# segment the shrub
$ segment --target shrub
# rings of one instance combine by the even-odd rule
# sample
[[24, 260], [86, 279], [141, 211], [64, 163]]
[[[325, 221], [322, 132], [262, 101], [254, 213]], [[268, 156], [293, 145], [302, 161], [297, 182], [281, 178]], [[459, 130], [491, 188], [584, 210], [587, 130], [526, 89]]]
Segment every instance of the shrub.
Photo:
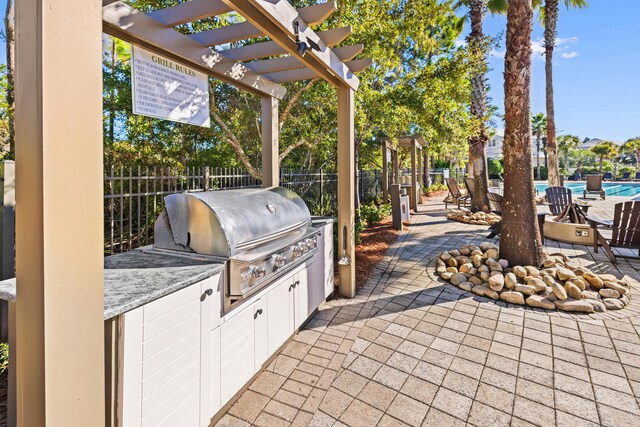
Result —
[[435, 192], [443, 191], [447, 191], [447, 187], [445, 184], [439, 183], [434, 183], [427, 187], [425, 190], [426, 195], [429, 195]]
[[504, 172], [503, 161], [498, 159], [488, 159], [487, 163], [489, 176], [494, 179], [497, 179], [499, 174], [503, 174]]
[[8, 374], [9, 353], [9, 349], [8, 344], [4, 343], [0, 343], [0, 378], [5, 378]]

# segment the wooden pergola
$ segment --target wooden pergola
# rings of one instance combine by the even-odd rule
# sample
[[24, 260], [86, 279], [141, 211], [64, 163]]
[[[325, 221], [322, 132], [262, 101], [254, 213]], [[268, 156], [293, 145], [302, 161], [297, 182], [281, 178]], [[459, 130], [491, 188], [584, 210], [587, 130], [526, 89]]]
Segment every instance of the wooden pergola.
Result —
[[411, 157], [411, 190], [409, 194], [410, 206], [416, 213], [418, 204], [422, 203], [423, 168], [422, 151], [424, 146], [426, 146], [426, 142], [421, 135], [412, 135], [410, 136], [403, 136], [395, 139], [385, 138], [380, 139], [382, 148], [383, 190], [383, 201], [387, 203], [389, 192], [389, 171], [387, 158], [390, 152], [392, 166], [391, 183], [395, 184], [399, 183], [399, 171], [398, 148], [409, 148]]
[[[15, 359], [17, 378], [17, 425], [22, 426], [56, 425], [73, 426], [99, 426], [105, 423], [103, 288], [103, 191], [102, 82], [102, 32], [110, 34], [262, 97], [263, 186], [278, 186], [278, 101], [286, 94], [282, 83], [321, 77], [336, 87], [338, 96], [338, 225], [340, 242], [346, 229], [348, 256], [354, 261], [354, 92], [360, 83], [355, 74], [372, 64], [370, 59], [353, 60], [363, 49], [363, 45], [335, 47], [351, 33], [350, 27], [315, 32], [313, 28], [337, 9], [334, 1], [295, 10], [286, 0], [192, 0], [146, 14], [118, 0], [21, 0], [16, 3], [16, 248], [17, 296], [11, 317], [16, 331]], [[186, 36], [176, 26], [235, 11], [247, 21]], [[355, 262], [340, 267], [340, 293], [351, 298], [355, 293]], [[229, 43], [266, 36], [270, 41], [229, 48]], [[296, 27], [298, 40], [306, 43], [306, 51], [296, 41]]]

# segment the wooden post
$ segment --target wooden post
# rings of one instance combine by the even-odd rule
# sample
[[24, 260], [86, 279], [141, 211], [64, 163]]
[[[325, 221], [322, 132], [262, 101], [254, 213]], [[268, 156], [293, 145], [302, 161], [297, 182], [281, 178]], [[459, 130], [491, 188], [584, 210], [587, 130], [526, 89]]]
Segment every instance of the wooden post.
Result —
[[16, 193], [16, 265], [17, 287], [15, 320], [17, 364], [17, 426], [105, 426], [103, 241], [102, 38], [102, 2], [69, 0], [22, 0], [16, 3], [16, 74], [15, 85]]
[[417, 188], [417, 204], [423, 204], [423, 193], [422, 188], [424, 183], [423, 178], [423, 165], [422, 146], [416, 145], [420, 147], [417, 154], [418, 166], [416, 172], [417, 179], [418, 183]]
[[416, 147], [416, 143], [415, 139], [412, 139], [410, 148], [411, 160], [411, 182], [412, 190], [410, 193], [410, 204], [412, 209], [417, 213], [417, 190], [416, 163], [417, 151]]
[[[337, 158], [338, 182], [338, 206], [339, 256], [342, 256], [344, 249], [351, 261], [349, 265], [339, 265], [339, 291], [341, 295], [350, 298], [354, 296], [356, 288], [355, 277], [355, 246], [354, 225], [355, 213], [354, 208], [355, 178], [354, 125], [354, 90], [347, 86], [341, 85], [337, 88], [338, 96], [338, 128], [337, 143], [338, 147]], [[346, 248], [343, 248], [344, 234], [343, 235], [346, 226]]]
[[278, 107], [279, 103], [277, 98], [269, 96], [262, 96], [262, 172], [263, 176], [262, 183], [263, 187], [279, 186], [279, 122]]
[[392, 183], [394, 184], [398, 184], [399, 182], [399, 163], [398, 154], [397, 150], [392, 150], [392, 166], [393, 170]]
[[382, 185], [383, 199], [383, 203], [387, 203], [388, 199], [388, 191], [389, 193], [388, 184], [388, 169], [387, 154], [388, 152], [387, 143], [384, 139], [382, 142]]

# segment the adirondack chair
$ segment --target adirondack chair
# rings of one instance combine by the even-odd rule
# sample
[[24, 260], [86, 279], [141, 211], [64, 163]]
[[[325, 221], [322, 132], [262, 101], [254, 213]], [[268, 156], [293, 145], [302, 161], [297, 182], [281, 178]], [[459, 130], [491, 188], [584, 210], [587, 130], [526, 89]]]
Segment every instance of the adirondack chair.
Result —
[[613, 176], [612, 172], [606, 172], [603, 177], [603, 178], [605, 181], [609, 180], [609, 181], [613, 180]]
[[633, 181], [640, 181], [640, 171], [637, 171], [635, 175], [635, 179], [634, 177]]
[[474, 178], [468, 177], [466, 178], [465, 179], [465, 186], [467, 190], [467, 192], [470, 196], [472, 200], [473, 197], [475, 192], [475, 182]]
[[586, 178], [586, 187], [583, 193], [583, 197], [587, 199], [587, 194], [591, 194], [595, 193], [599, 195], [604, 201], [606, 197], [605, 192], [602, 187], [602, 175], [598, 174], [589, 174]]
[[630, 181], [631, 179], [631, 172], [624, 172], [621, 179], [619, 180], [624, 181]]
[[551, 212], [555, 215], [560, 215], [569, 204], [572, 203], [572, 195], [571, 190], [564, 187], [548, 187], [545, 191]]
[[453, 202], [457, 203], [458, 208], [460, 208], [460, 203], [462, 202], [464, 206], [471, 198], [469, 194], [463, 194], [458, 187], [457, 182], [454, 178], [446, 178], [445, 181], [449, 191], [450, 195], [446, 197], [444, 201], [445, 203], [445, 210], [447, 208], [448, 203]]
[[[598, 221], [591, 217], [587, 217], [594, 232], [594, 252], [598, 253], [598, 246], [602, 245], [608, 257], [613, 264], [617, 264], [617, 257], [625, 258], [640, 259], [640, 201], [626, 201], [628, 202], [619, 203], [614, 206], [614, 217], [612, 222], [604, 221]], [[618, 253], [614, 254], [612, 248], [621, 248], [639, 251], [637, 256], [627, 255]], [[610, 230], [599, 228], [603, 225], [612, 227]]]
[[502, 214], [502, 210], [503, 196], [497, 193], [493, 192], [488, 192], [488, 197], [490, 204], [491, 210], [496, 213], [501, 215]]

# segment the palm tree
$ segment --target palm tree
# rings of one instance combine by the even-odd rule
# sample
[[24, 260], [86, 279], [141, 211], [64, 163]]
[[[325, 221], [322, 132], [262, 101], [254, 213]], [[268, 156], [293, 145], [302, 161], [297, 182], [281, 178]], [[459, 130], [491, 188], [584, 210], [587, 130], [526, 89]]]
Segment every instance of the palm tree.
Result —
[[[557, 24], [559, 12], [559, 4], [560, 0], [545, 0], [543, 13], [544, 17], [545, 72], [546, 78], [546, 104], [547, 126], [546, 130], [547, 138], [547, 151], [549, 160], [548, 173], [548, 181], [550, 186], [555, 186], [559, 185], [559, 177], [556, 135], [553, 89], [553, 52], [555, 45], [557, 33]], [[582, 8], [587, 6], [587, 0], [562, 0], [567, 8], [572, 7]]]
[[545, 115], [540, 113], [532, 117], [531, 121], [532, 125], [532, 131], [536, 138], [536, 169], [537, 167], [536, 177], [539, 181], [541, 179], [540, 166], [540, 159], [539, 157], [541, 145], [541, 140], [542, 134], [546, 132], [547, 121]]
[[537, 224], [536, 206], [534, 198], [534, 189], [531, 150], [530, 84], [531, 80], [531, 39], [533, 12], [531, 0], [511, 0], [508, 2], [507, 17], [506, 49], [504, 71], [505, 111], [505, 132], [503, 149], [505, 174], [502, 231], [500, 242], [500, 255], [509, 261], [510, 265], [526, 265], [539, 266], [544, 258], [540, 234]]
[[481, 210], [489, 211], [488, 188], [488, 178], [486, 152], [486, 145], [489, 139], [486, 127], [487, 118], [487, 92], [485, 82], [486, 65], [484, 59], [486, 45], [482, 29], [482, 25], [484, 13], [487, 8], [494, 13], [505, 9], [504, 1], [496, 0], [467, 0], [471, 25], [471, 31], [468, 37], [468, 48], [473, 56], [480, 58], [481, 63], [471, 78], [471, 113], [479, 127], [469, 139], [469, 172], [475, 180], [475, 192], [471, 204], [471, 209], [475, 211]]
[[558, 153], [561, 153], [563, 158], [563, 164], [564, 168], [568, 168], [569, 158], [569, 154], [578, 147], [581, 143], [579, 137], [572, 135], [562, 135], [557, 138], [558, 148]]
[[609, 159], [613, 158], [617, 155], [618, 151], [618, 147], [615, 143], [608, 141], [603, 141], [590, 148], [590, 151], [594, 154], [599, 157], [599, 172], [602, 172], [603, 162], [605, 159]]
[[636, 162], [636, 169], [640, 172], [640, 136], [628, 139], [623, 146], [622, 149], [627, 152], [631, 152], [635, 156]]

